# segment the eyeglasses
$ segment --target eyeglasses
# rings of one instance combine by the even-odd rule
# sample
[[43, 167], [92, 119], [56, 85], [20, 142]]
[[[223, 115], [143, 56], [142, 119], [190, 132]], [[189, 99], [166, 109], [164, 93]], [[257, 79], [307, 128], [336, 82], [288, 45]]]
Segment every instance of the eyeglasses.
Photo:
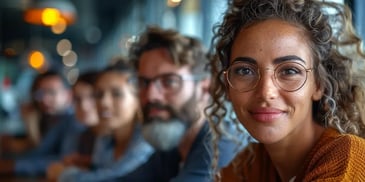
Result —
[[[224, 73], [230, 87], [234, 89], [239, 92], [245, 92], [250, 91], [256, 88], [260, 80], [262, 75], [259, 69], [256, 65], [250, 63], [242, 62], [236, 62], [230, 66]], [[274, 70], [274, 83], [279, 87], [285, 91], [292, 92], [296, 91], [303, 87], [307, 79], [307, 73], [313, 70], [312, 68], [306, 69], [302, 64], [295, 62], [286, 62], [278, 65]]]
[[180, 75], [172, 73], [167, 73], [169, 74], [162, 74], [157, 76], [153, 78], [149, 78], [141, 77], [143, 76], [138, 77], [138, 83], [140, 91], [146, 91], [149, 86], [152, 83], [156, 84], [157, 88], [163, 93], [172, 94], [178, 92], [182, 88], [184, 79], [185, 80], [194, 80], [194, 81], [198, 80], [198, 79], [192, 76], [184, 75]]

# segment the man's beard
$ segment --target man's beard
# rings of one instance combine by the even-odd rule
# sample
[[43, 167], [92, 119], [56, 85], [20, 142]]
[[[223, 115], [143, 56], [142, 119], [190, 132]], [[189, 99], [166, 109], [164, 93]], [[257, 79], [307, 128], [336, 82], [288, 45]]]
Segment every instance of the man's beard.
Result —
[[[145, 116], [145, 121], [143, 122], [142, 133], [147, 142], [149, 142], [155, 149], [163, 151], [168, 151], [178, 146], [186, 132], [195, 121], [197, 121], [200, 115], [200, 112], [197, 106], [197, 103], [195, 95], [183, 105], [180, 111], [175, 110], [174, 108], [168, 105], [164, 105], [157, 103], [149, 103], [145, 106], [144, 110]], [[163, 109], [170, 113], [170, 119], [163, 119], [159, 117], [151, 117], [146, 116], [151, 108]]]

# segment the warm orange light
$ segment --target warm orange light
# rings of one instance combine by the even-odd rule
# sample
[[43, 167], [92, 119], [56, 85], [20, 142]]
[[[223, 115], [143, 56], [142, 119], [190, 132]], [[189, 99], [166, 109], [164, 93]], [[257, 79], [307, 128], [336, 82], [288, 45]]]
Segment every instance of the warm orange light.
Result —
[[34, 51], [30, 54], [29, 59], [29, 64], [32, 68], [39, 69], [43, 67], [45, 63], [45, 59], [43, 54], [41, 52], [37, 51]]
[[53, 8], [45, 8], [42, 13], [42, 18], [41, 16], [42, 22], [43, 24], [47, 26], [51, 26], [55, 25], [60, 21], [58, 20], [62, 17], [60, 17], [60, 13], [57, 9]]
[[[58, 24], [61, 17], [64, 22], [61, 23], [66, 23], [66, 25], [69, 25], [74, 23], [75, 21], [75, 16], [73, 13], [67, 12], [63, 12], [58, 10], [54, 8], [33, 8], [26, 10], [24, 16], [24, 20], [29, 23], [33, 24], [40, 25], [52, 26], [57, 24], [57, 22]], [[57, 11], [57, 12], [54, 11], [53, 10], [49, 11], [50, 10], [45, 11], [43, 11], [47, 9], [53, 9]], [[58, 17], [56, 22], [55, 18], [57, 17], [57, 13], [58, 12]], [[45, 22], [53, 22], [49, 24], [48, 23], [46, 24]], [[42, 19], [46, 19], [46, 21], [44, 20]]]

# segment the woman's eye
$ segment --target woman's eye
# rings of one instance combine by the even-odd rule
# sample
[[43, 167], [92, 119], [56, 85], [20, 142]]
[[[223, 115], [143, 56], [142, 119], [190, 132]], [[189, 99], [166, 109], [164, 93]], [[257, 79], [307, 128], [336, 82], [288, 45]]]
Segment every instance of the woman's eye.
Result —
[[283, 68], [278, 71], [278, 75], [285, 76], [292, 76], [297, 74], [301, 74], [302, 71], [299, 69], [295, 67], [285, 67], [287, 68]]
[[250, 75], [254, 75], [255, 73], [255, 72], [252, 68], [246, 67], [238, 67], [233, 70], [233, 71], [235, 75], [244, 76]]
[[124, 93], [120, 90], [113, 90], [112, 92], [112, 96], [115, 98], [119, 98], [124, 96]]

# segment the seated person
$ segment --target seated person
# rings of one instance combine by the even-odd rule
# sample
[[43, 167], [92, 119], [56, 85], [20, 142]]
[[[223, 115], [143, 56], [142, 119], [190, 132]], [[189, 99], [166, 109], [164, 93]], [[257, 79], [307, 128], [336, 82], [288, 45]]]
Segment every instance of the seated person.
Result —
[[358, 69], [365, 61], [365, 55], [361, 46], [362, 40], [355, 34], [349, 9], [342, 4], [338, 4], [328, 1], [307, 0], [303, 1], [251, 0], [232, 0], [225, 14], [222, 24], [218, 25], [215, 37], [215, 51], [217, 59], [212, 62], [214, 77], [217, 81], [213, 93], [215, 104], [209, 109], [216, 112], [211, 112], [210, 117], [214, 121], [218, 113], [227, 109], [222, 103], [226, 101], [231, 102], [236, 113], [238, 120], [257, 141], [248, 145], [233, 161], [228, 167], [222, 170], [220, 181], [228, 182], [237, 181], [283, 181], [287, 182], [338, 181], [365, 181], [365, 106], [364, 69]]
[[[124, 176], [118, 179], [122, 181], [136, 181], [163, 182], [167, 181], [198, 182], [211, 181], [212, 166], [217, 166], [219, 169], [229, 164], [240, 147], [233, 139], [219, 137], [219, 152], [220, 160], [216, 163], [212, 163], [213, 151], [211, 144], [211, 137], [207, 120], [204, 115], [204, 108], [209, 104], [210, 74], [206, 67], [208, 60], [203, 46], [197, 39], [184, 36], [173, 30], [164, 30], [158, 27], [149, 27], [131, 47], [130, 56], [138, 71], [140, 95], [140, 100], [143, 110], [144, 118], [142, 126], [142, 133], [145, 138], [157, 151], [146, 164], [133, 172], [134, 175]], [[222, 122], [220, 127], [225, 127], [231, 131], [235, 131], [230, 122]]]
[[86, 127], [85, 131], [80, 134], [78, 141], [77, 150], [72, 154], [65, 157], [61, 162], [59, 161], [54, 163], [49, 166], [47, 172], [47, 177], [52, 180], [55, 176], [59, 175], [58, 172], [63, 169], [62, 167], [63, 163], [66, 165], [74, 165], [85, 168], [89, 167], [96, 137], [97, 137], [97, 129], [98, 119], [95, 102], [93, 89], [93, 85], [95, 82], [97, 76], [97, 72], [91, 71], [87, 71], [79, 76], [72, 88], [75, 112], [76, 118], [78, 122]]
[[20, 109], [26, 132], [26, 136], [22, 137], [2, 136], [1, 144], [3, 155], [9, 154], [12, 155], [21, 154], [37, 146], [45, 135], [47, 131], [59, 121], [63, 120], [63, 118], [68, 118], [69, 116], [73, 116], [72, 109], [70, 109], [71, 103], [71, 95], [68, 83], [63, 76], [53, 69], [44, 73], [37, 75], [32, 84], [30, 93], [31, 101], [22, 104]]
[[141, 113], [138, 100], [136, 80], [135, 72], [126, 64], [124, 60], [120, 60], [113, 65], [100, 72], [95, 83], [94, 87], [97, 110], [99, 117], [98, 134], [92, 156], [91, 167], [87, 168], [73, 164], [67, 164], [59, 165], [54, 168], [56, 175], [49, 176], [51, 180], [70, 182], [107, 181], [129, 173], [145, 163], [154, 152], [153, 148], [146, 142], [141, 134], [140, 126], [141, 118]]
[[32, 90], [34, 94], [35, 102], [37, 108], [40, 112], [41, 119], [39, 122], [39, 132], [43, 135], [38, 146], [33, 149], [13, 158], [9, 158], [1, 159], [0, 164], [0, 174], [33, 176], [38, 175], [44, 175], [47, 167], [53, 161], [61, 159], [64, 156], [74, 151], [76, 147], [75, 138], [84, 128], [79, 126], [74, 117], [72, 110], [72, 100], [68, 85], [62, 75], [54, 71], [48, 71], [37, 76], [34, 82]]

